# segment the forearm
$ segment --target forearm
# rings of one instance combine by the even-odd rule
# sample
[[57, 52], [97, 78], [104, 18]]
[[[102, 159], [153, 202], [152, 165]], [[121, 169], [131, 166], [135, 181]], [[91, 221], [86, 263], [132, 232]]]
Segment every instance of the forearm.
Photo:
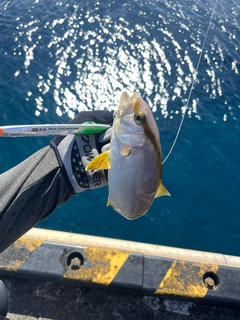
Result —
[[[87, 135], [81, 136], [68, 137], [58, 136], [53, 139], [50, 146], [40, 150], [14, 168], [0, 175], [0, 253], [16, 240], [40, 221], [52, 213], [56, 207], [70, 199], [74, 194], [106, 185], [107, 181], [104, 173], [98, 174], [98, 182], [96, 185], [95, 173], [85, 171], [84, 168], [91, 159], [91, 156], [96, 156], [109, 144], [110, 140], [111, 128], [104, 133], [92, 135], [91, 139]], [[92, 121], [112, 125], [113, 119], [113, 111], [89, 111], [80, 113], [69, 123], [82, 123], [86, 121]]]
[[65, 202], [74, 195], [70, 192], [63, 176], [54, 152], [49, 146], [38, 151], [19, 165], [0, 175], [0, 253], [2, 251], [41, 220], [49, 215], [60, 204]]

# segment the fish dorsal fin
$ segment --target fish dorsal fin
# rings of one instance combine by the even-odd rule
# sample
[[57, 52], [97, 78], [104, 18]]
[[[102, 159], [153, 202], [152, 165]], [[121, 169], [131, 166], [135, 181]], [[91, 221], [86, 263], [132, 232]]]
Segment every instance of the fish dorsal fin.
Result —
[[169, 196], [171, 195], [168, 191], [164, 186], [162, 183], [160, 183], [157, 190], [155, 197], [156, 198], [162, 196]]
[[95, 172], [100, 170], [109, 169], [110, 169], [111, 165], [110, 167], [109, 155], [109, 151], [107, 151], [102, 153], [95, 158], [87, 165], [86, 170], [91, 170]]

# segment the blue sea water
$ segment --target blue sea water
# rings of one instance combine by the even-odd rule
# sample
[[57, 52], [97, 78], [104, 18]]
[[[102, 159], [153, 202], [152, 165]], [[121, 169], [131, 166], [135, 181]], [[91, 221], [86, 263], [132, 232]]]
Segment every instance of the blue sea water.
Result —
[[[164, 159], [173, 143], [186, 105], [208, 26], [209, 30], [203, 50], [196, 80], [189, 103], [182, 129], [173, 152], [163, 166], [163, 182], [173, 196], [156, 199], [146, 215], [134, 221], [129, 221], [119, 215], [110, 207], [106, 207], [107, 188], [77, 195], [72, 200], [56, 209], [50, 217], [39, 223], [38, 227], [152, 243], [185, 248], [240, 255], [240, 40], [240, 6], [238, 0], [178, 0], [174, 1], [164, 0], [144, 1], [90, 0], [86, 1], [66, 0], [2, 0], [0, 4], [0, 95], [1, 125], [44, 123], [66, 123], [82, 110], [116, 109], [123, 89], [129, 92], [138, 91], [150, 105], [159, 128]], [[48, 144], [51, 138], [1, 138], [0, 143], [0, 173], [16, 165], [34, 152]]]

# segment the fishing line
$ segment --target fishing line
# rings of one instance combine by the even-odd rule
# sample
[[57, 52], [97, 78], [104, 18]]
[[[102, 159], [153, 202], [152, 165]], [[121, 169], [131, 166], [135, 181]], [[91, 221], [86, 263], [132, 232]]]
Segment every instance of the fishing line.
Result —
[[192, 82], [189, 93], [187, 101], [179, 127], [174, 140], [172, 146], [169, 151], [162, 164], [164, 164], [169, 157], [172, 152], [173, 149], [176, 144], [178, 138], [181, 130], [186, 113], [189, 108], [189, 103], [192, 93], [193, 89], [197, 79], [198, 71], [202, 56], [206, 41], [211, 25], [213, 17], [214, 14], [219, 0], [216, 0], [215, 3], [208, 25], [208, 26], [204, 39], [201, 50], [200, 55], [198, 60], [196, 69], [193, 75]]

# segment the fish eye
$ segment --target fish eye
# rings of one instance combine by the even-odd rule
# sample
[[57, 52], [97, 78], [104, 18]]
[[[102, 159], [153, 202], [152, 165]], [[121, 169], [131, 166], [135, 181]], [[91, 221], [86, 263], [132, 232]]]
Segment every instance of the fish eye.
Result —
[[142, 126], [146, 121], [146, 115], [141, 111], [139, 112], [137, 112], [134, 116], [134, 120], [137, 125]]

